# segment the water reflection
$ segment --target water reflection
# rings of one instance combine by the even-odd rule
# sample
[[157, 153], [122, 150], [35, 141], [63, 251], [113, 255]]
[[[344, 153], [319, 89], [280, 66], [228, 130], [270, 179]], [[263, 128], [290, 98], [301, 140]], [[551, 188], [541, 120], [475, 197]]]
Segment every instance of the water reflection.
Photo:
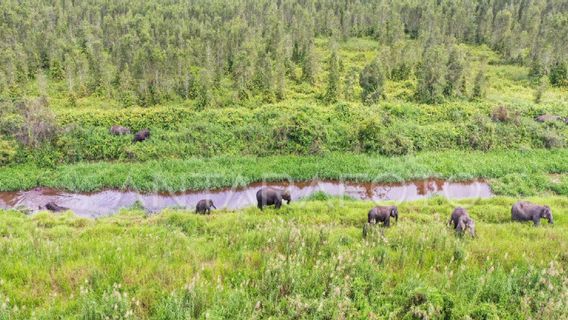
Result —
[[138, 200], [147, 210], [156, 211], [169, 207], [183, 207], [193, 209], [200, 199], [208, 198], [212, 199], [218, 208], [237, 209], [256, 205], [256, 191], [263, 186], [270, 186], [280, 188], [289, 188], [292, 195], [293, 201], [320, 192], [336, 196], [346, 195], [356, 199], [369, 200], [383, 200], [410, 201], [440, 195], [449, 199], [472, 198], [485, 198], [493, 196], [487, 183], [480, 181], [452, 182], [434, 179], [430, 180], [399, 183], [386, 183], [380, 184], [331, 181], [321, 181], [303, 182], [291, 184], [285, 182], [279, 183], [253, 184], [244, 188], [203, 191], [192, 191], [180, 193], [161, 193], [147, 194], [130, 191], [108, 190], [92, 193], [72, 193], [43, 188], [19, 192], [0, 192], [0, 208], [6, 208], [25, 207], [34, 211], [51, 201], [68, 208], [82, 216], [94, 217], [112, 214], [122, 208], [131, 206]]

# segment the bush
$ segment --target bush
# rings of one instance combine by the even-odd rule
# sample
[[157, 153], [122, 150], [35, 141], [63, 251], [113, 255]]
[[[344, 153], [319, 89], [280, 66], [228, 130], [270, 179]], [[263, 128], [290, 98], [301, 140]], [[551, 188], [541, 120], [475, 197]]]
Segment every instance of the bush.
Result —
[[48, 143], [56, 137], [58, 132], [58, 128], [55, 119], [55, 115], [50, 109], [46, 98], [42, 97], [34, 100], [21, 101], [10, 107], [8, 112], [4, 111], [2, 115], [3, 133], [10, 135], [26, 146], [36, 148], [45, 143]]
[[541, 136], [542, 141], [545, 147], [549, 149], [557, 148], [561, 148], [565, 146], [566, 144], [565, 138], [560, 134], [555, 131], [545, 131]]
[[0, 165], [2, 165], [7, 164], [12, 162], [16, 156], [17, 152], [17, 147], [15, 143], [15, 142], [2, 139], [1, 135], [0, 137]]
[[509, 122], [513, 121], [517, 123], [518, 123], [519, 119], [519, 114], [517, 113], [513, 113], [505, 106], [501, 105], [494, 108], [491, 113], [491, 117], [493, 121], [500, 122]]

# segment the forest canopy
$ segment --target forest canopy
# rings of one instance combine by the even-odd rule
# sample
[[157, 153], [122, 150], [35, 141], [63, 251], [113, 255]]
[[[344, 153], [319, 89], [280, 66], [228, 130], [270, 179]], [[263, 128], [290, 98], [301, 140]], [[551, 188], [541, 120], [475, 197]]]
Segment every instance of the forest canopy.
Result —
[[[336, 72], [342, 72], [341, 62], [332, 48], [330, 61], [319, 61], [314, 53], [316, 38], [328, 38], [331, 44], [355, 37], [375, 39], [383, 49], [378, 53], [378, 60], [359, 70], [343, 70], [347, 82], [362, 85], [364, 103], [380, 99], [384, 78], [403, 79], [413, 74], [418, 80], [416, 95], [423, 102], [431, 103], [462, 92], [460, 75], [465, 67], [463, 53], [457, 50], [456, 44], [486, 45], [499, 53], [503, 63], [528, 66], [534, 79], [546, 76], [554, 86], [568, 85], [568, 2], [561, 0], [488, 0], [427, 1], [405, 0], [398, 1], [264, 0], [223, 1], [216, 0], [170, 1], [144, 0], [114, 1], [103, 0], [79, 1], [60, 0], [34, 1], [3, 0], [0, 4], [0, 97], [12, 99], [20, 97], [22, 88], [32, 80], [45, 79], [61, 82], [63, 91], [72, 99], [95, 94], [113, 98], [123, 105], [151, 105], [179, 99], [195, 99], [198, 108], [211, 105], [214, 90], [223, 86], [236, 101], [258, 96], [270, 101], [285, 99], [287, 80], [312, 86], [319, 73], [329, 70], [323, 95], [327, 101], [334, 101], [339, 94], [349, 95], [349, 84], [340, 92]], [[443, 68], [435, 64], [444, 61]]]

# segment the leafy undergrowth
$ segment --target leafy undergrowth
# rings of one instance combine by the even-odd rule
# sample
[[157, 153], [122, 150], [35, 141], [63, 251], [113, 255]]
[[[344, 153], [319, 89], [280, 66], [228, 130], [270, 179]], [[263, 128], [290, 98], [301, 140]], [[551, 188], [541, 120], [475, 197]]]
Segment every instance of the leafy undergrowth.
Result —
[[[560, 319], [568, 316], [568, 309], [565, 302], [568, 298], [568, 199], [564, 197], [533, 198], [533, 202], [551, 205], [556, 223], [535, 228], [529, 224], [510, 223], [510, 206], [517, 199], [497, 197], [489, 200], [450, 202], [442, 197], [399, 205], [400, 220], [389, 229], [373, 227], [365, 239], [362, 234], [366, 213], [373, 203], [325, 197], [320, 200], [294, 202], [278, 211], [271, 209], [261, 213], [256, 207], [234, 212], [216, 211], [211, 216], [198, 216], [186, 211], [172, 210], [149, 216], [140, 210], [126, 210], [117, 215], [96, 220], [78, 218], [70, 213], [59, 215], [42, 213], [29, 217], [13, 210], [0, 213], [0, 319], [56, 318], [111, 319], [134, 318], [170, 319], [203, 318], [294, 318], [317, 319], [344, 318], [465, 319]], [[453, 206], [466, 206], [477, 223], [478, 238], [456, 237], [445, 224]]]

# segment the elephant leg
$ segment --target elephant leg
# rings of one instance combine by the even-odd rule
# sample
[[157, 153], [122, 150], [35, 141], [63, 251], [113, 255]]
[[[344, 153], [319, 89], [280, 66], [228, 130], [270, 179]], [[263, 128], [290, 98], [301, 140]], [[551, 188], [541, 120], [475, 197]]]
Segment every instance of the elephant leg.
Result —
[[281, 200], [277, 200], [275, 203], [275, 207], [276, 209], [280, 209], [282, 204], [282, 201]]
[[261, 202], [258, 202], [257, 206], [262, 212], [263, 210], [263, 206]]
[[386, 220], [385, 218], [384, 225], [386, 227], [390, 227], [390, 220], [388, 217]]
[[539, 226], [540, 224], [540, 217], [533, 217], [533, 222], [535, 227]]

